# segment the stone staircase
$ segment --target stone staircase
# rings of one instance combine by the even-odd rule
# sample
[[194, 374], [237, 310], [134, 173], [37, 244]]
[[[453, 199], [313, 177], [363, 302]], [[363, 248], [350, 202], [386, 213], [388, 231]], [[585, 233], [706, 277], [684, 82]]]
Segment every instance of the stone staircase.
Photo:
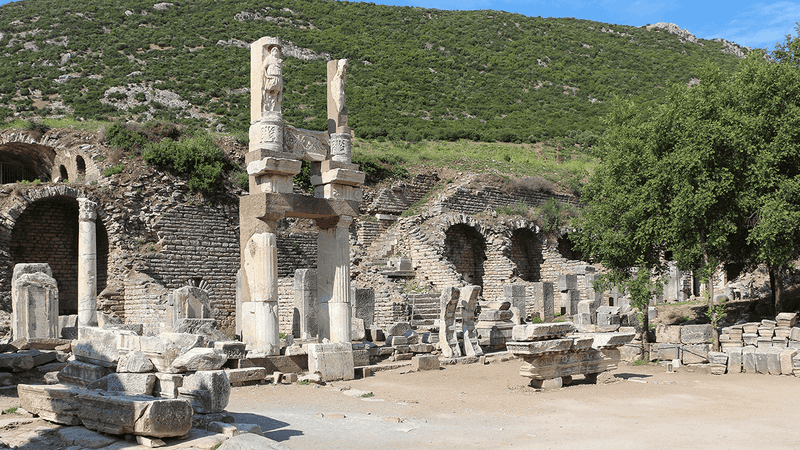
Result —
[[411, 309], [411, 326], [418, 330], [429, 331], [436, 327], [440, 312], [439, 297], [439, 293], [408, 293], [407, 299], [408, 304]]

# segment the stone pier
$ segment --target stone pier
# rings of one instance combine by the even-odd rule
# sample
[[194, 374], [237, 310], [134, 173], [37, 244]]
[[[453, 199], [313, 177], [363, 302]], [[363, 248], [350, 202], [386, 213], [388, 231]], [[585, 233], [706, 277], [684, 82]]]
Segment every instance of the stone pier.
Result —
[[320, 338], [327, 338], [332, 342], [351, 342], [351, 305], [349, 245], [349, 226], [352, 221], [352, 217], [342, 215], [336, 225], [326, 229], [321, 229], [318, 235], [318, 259], [317, 288], [322, 304], [327, 304], [328, 327], [321, 327]]
[[97, 317], [97, 262], [96, 239], [96, 203], [86, 198], [78, 198], [79, 210], [78, 262], [78, 327], [94, 327], [98, 326]]
[[[242, 269], [239, 292], [242, 307], [236, 321], [242, 324], [242, 335], [248, 349], [276, 354], [279, 350], [277, 303], [277, 253], [275, 237], [277, 221], [290, 217], [314, 220], [319, 228], [317, 268], [315, 294], [311, 299], [311, 283], [301, 283], [302, 292], [296, 302], [300, 337], [317, 334], [320, 340], [326, 338], [333, 343], [349, 343], [351, 338], [351, 304], [349, 242], [349, 227], [354, 217], [358, 216], [365, 174], [351, 163], [350, 146], [351, 132], [347, 125], [344, 88], [347, 66], [346, 59], [329, 63], [327, 76], [329, 124], [327, 133], [298, 129], [282, 122], [283, 69], [282, 42], [279, 38], [264, 37], [251, 44], [251, 121], [249, 151], [245, 158], [249, 180], [249, 195], [240, 198], [240, 241]], [[294, 191], [293, 176], [301, 171], [301, 159], [311, 163], [311, 182], [314, 187], [314, 197]]]

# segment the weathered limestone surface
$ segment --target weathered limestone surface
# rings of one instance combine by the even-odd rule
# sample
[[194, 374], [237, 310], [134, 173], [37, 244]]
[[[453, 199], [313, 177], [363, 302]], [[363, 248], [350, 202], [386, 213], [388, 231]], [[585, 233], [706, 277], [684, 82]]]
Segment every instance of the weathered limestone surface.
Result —
[[552, 320], [554, 317], [554, 294], [553, 283], [547, 282], [538, 282], [533, 283], [534, 301], [534, 311], [542, 314], [541, 320], [545, 321]]
[[180, 372], [210, 370], [217, 370], [221, 368], [228, 359], [224, 352], [220, 350], [212, 348], [198, 348], [191, 348], [189, 351], [179, 356], [172, 362], [172, 366], [175, 370]]
[[185, 286], [172, 292], [167, 304], [167, 323], [173, 331], [177, 331], [178, 319], [194, 318], [198, 319], [211, 318], [210, 303], [208, 292], [197, 287], [191, 286]]
[[411, 368], [415, 371], [419, 371], [438, 370], [440, 365], [437, 357], [433, 355], [417, 355], [411, 358]]
[[135, 332], [124, 330], [114, 330], [87, 326], [79, 328], [79, 339], [73, 350], [76, 360], [108, 367], [115, 367], [121, 356], [119, 349], [121, 336], [126, 336], [134, 338], [138, 337]]
[[443, 357], [448, 358], [461, 356], [461, 353], [456, 334], [453, 328], [455, 324], [455, 312], [457, 308], [460, 294], [459, 290], [452, 286], [443, 288], [440, 298], [439, 343]]
[[181, 333], [163, 333], [157, 336], [149, 336], [121, 335], [119, 339], [119, 353], [126, 354], [131, 351], [140, 351], [146, 355], [154, 365], [159, 372], [173, 373], [178, 371], [172, 365], [173, 361], [181, 355], [196, 347], [205, 347], [205, 340], [203, 336]]
[[350, 282], [349, 227], [353, 217], [341, 216], [336, 224], [329, 228], [320, 230], [318, 237], [318, 249], [317, 290], [323, 311], [327, 303], [328, 328], [320, 328], [320, 336], [329, 338], [332, 343], [340, 342], [345, 343], [351, 341], [351, 303], [349, 298], [351, 294]]
[[32, 356], [26, 352], [24, 353], [4, 353], [0, 354], [0, 370], [10, 370], [14, 372], [18, 372], [30, 370], [34, 367], [34, 360]]
[[294, 277], [294, 312], [293, 329], [294, 337], [301, 338], [309, 338], [318, 335], [317, 273], [312, 269], [296, 269]]
[[14, 339], [47, 338], [58, 338], [58, 289], [56, 280], [42, 271], [28, 273], [28, 271], [38, 269], [44, 266], [48, 272], [50, 267], [46, 264], [19, 264], [15, 266], [12, 287], [12, 330]]
[[110, 368], [93, 364], [83, 362], [77, 361], [69, 361], [66, 367], [60, 371], [57, 376], [60, 381], [65, 384], [81, 387], [85, 387], [92, 382], [102, 378], [112, 371]]
[[[481, 290], [480, 286], [465, 286], [460, 289], [460, 294], [459, 298], [461, 306], [463, 339], [466, 356], [479, 356], [484, 353], [480, 346], [478, 340], [478, 335], [475, 324], [475, 311], [478, 304], [478, 296]], [[524, 293], [524, 284], [521, 289]]]
[[263, 436], [252, 433], [244, 433], [233, 437], [223, 442], [218, 448], [218, 450], [291, 450], [290, 447]]
[[708, 324], [704, 325], [685, 325], [681, 327], [681, 343], [686, 344], [707, 344], [710, 342], [712, 335], [712, 329], [711, 325]]
[[156, 399], [146, 396], [128, 396], [63, 386], [18, 385], [18, 392], [22, 407], [28, 411], [50, 421], [67, 425], [77, 425], [82, 424], [87, 428], [109, 434], [130, 434], [158, 437], [171, 437], [185, 435], [191, 428], [192, 408], [188, 401], [177, 399]]
[[319, 373], [323, 381], [350, 380], [354, 379], [353, 351], [351, 343], [330, 343], [326, 344], [311, 344], [307, 346], [308, 350], [308, 357], [309, 373]]
[[155, 374], [149, 373], [112, 373], [104, 377], [89, 384], [86, 389], [97, 389], [114, 392], [119, 392], [128, 395], [152, 395], [156, 378]]
[[518, 325], [513, 328], [512, 333], [512, 337], [514, 341], [535, 341], [558, 337], [574, 332], [575, 328], [573, 324], [568, 322], [560, 323], [531, 324], [523, 325]]
[[189, 400], [194, 411], [201, 414], [208, 414], [222, 412], [227, 405], [229, 400], [231, 389], [230, 383], [224, 370], [213, 370], [211, 371], [202, 371], [183, 377], [183, 383], [181, 387], [178, 387], [179, 398]]
[[97, 275], [96, 212], [97, 204], [86, 198], [78, 198], [79, 212], [78, 257], [78, 327], [94, 327], [98, 326], [97, 317]]
[[259, 233], [252, 236], [243, 251], [244, 263], [244, 270], [247, 276], [250, 289], [250, 301], [242, 304], [242, 327], [243, 339], [248, 345], [248, 349], [272, 355], [278, 355], [280, 347], [278, 309], [278, 284], [276, 235], [272, 233]]

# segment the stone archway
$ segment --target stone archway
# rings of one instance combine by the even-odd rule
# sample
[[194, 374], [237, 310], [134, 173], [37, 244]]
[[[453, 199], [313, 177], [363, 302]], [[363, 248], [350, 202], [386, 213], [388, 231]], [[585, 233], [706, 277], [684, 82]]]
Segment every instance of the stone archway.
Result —
[[541, 267], [544, 262], [544, 258], [542, 248], [542, 240], [535, 232], [528, 228], [518, 228], [512, 232], [511, 239], [511, 245], [509, 258], [516, 266], [516, 274], [523, 280], [529, 282], [536, 282], [541, 280]]
[[0, 184], [11, 183], [22, 181], [29, 181], [40, 180], [45, 181], [50, 179], [50, 172], [55, 156], [55, 152], [52, 148], [40, 145], [17, 142], [13, 142], [0, 145]]
[[[27, 205], [21, 212], [12, 229], [9, 246], [9, 253], [13, 264], [24, 263], [48, 263], [58, 284], [59, 292], [59, 314], [75, 314], [78, 310], [78, 203], [74, 197], [61, 195], [39, 199]], [[102, 221], [97, 219], [97, 287], [99, 293], [106, 287], [109, 246], [108, 234]]]
[[469, 225], [461, 223], [450, 226], [445, 234], [444, 253], [445, 258], [454, 266], [456, 270], [467, 284], [480, 286], [483, 287], [483, 277], [485, 272], [484, 263], [487, 259], [486, 252], [486, 241], [483, 235]]

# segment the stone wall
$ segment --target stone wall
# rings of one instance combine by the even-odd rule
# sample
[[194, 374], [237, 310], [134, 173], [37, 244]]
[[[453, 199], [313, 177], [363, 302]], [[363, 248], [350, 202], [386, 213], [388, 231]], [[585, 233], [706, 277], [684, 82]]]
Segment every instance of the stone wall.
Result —
[[411, 205], [423, 197], [439, 180], [438, 174], [419, 174], [415, 176], [410, 180], [402, 180], [395, 183], [389, 188], [377, 190], [367, 190], [363, 199], [361, 207], [362, 212], [369, 214], [381, 214], [400, 215]]
[[553, 198], [562, 203], [577, 205], [577, 201], [573, 196], [526, 190], [515, 190], [508, 193], [494, 186], [486, 186], [475, 192], [462, 188], [456, 189], [454, 193], [441, 202], [442, 206], [446, 207], [451, 211], [469, 214], [476, 214], [482, 211], [491, 210], [510, 206], [519, 203], [523, 203], [530, 207], [543, 205], [548, 199]]
[[169, 292], [166, 288], [148, 275], [134, 271], [124, 280], [125, 300], [122, 306], [122, 313], [126, 323], [142, 323], [145, 335], [154, 335], [160, 333], [166, 325], [166, 308]]
[[296, 269], [316, 269], [317, 265], [317, 232], [310, 233], [282, 233], [277, 235], [278, 267], [278, 277], [293, 277], [294, 273]]
[[[207, 286], [213, 316], [217, 321], [218, 329], [232, 335], [235, 328], [236, 273], [240, 264], [238, 227], [217, 211], [206, 206], [180, 205], [167, 213], [153, 226], [158, 235], [161, 249], [145, 258], [148, 266], [147, 273], [166, 288], [173, 290], [186, 285]], [[129, 297], [126, 291], [126, 303]]]

